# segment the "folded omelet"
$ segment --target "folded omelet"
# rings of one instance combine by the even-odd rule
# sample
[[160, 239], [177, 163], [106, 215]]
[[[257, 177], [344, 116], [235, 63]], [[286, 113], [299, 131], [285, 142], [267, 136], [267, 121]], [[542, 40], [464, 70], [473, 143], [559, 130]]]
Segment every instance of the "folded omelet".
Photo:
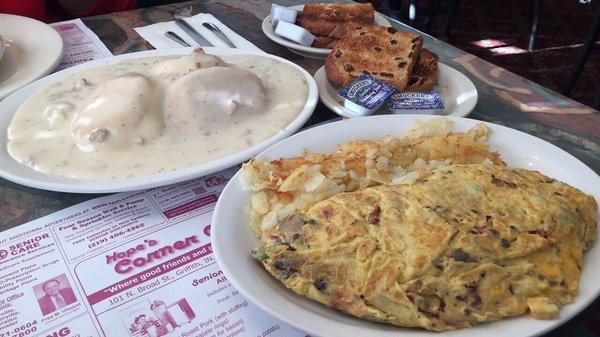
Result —
[[359, 318], [409, 327], [420, 327], [438, 331], [459, 329], [528, 312], [535, 318], [548, 319], [556, 316], [562, 306], [573, 301], [578, 292], [582, 252], [593, 244], [596, 234], [596, 200], [568, 185], [547, 177], [537, 172], [501, 166], [472, 164], [468, 165], [452, 165], [435, 169], [410, 185], [389, 186], [383, 185], [335, 195], [314, 205], [306, 212], [289, 216], [274, 227], [263, 232], [260, 246], [252, 254], [274, 276], [294, 292]]

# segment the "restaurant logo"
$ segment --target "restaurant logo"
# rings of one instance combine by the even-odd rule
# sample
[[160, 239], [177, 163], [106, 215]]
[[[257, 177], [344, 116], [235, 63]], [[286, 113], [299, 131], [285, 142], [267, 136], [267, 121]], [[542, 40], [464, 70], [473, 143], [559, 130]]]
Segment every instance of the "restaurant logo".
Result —
[[163, 258], [176, 253], [176, 251], [185, 249], [200, 242], [196, 235], [192, 235], [182, 240], [175, 241], [173, 244], [164, 246], [158, 249], [152, 250], [144, 255], [133, 258], [141, 252], [146, 252], [152, 247], [158, 244], [158, 240], [144, 240], [144, 244], [139, 244], [124, 251], [118, 252], [114, 252], [109, 255], [105, 255], [106, 259], [106, 264], [110, 265], [114, 263], [114, 269], [117, 273], [122, 274], [129, 273], [136, 267], [142, 267], [152, 262], [163, 259]]

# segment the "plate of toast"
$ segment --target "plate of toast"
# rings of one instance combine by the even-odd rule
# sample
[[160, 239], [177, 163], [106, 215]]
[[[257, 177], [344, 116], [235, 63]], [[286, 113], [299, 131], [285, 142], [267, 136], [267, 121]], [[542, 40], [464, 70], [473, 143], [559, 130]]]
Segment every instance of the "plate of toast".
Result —
[[311, 46], [305, 46], [280, 36], [275, 33], [275, 28], [276, 24], [271, 15], [267, 16], [262, 23], [262, 29], [264, 33], [268, 38], [277, 43], [286, 47], [293, 52], [309, 58], [325, 59], [341, 38], [360, 27], [374, 25], [378, 26], [391, 27], [390, 22], [382, 15], [374, 11], [373, 7], [371, 3], [354, 3], [350, 4], [332, 3], [308, 3], [304, 5], [292, 6], [288, 8], [298, 11], [297, 19], [295, 23], [309, 32], [314, 35], [315, 39]]
[[[357, 29], [340, 40], [332, 50], [325, 62], [325, 66], [320, 68], [314, 76], [319, 88], [319, 94], [323, 103], [342, 117], [356, 117], [356, 115], [345, 106], [345, 100], [339, 94], [342, 88], [353, 84], [358, 77], [365, 74], [394, 86], [396, 91], [374, 114], [411, 113], [432, 114], [465, 117], [471, 112], [477, 103], [478, 93], [472, 81], [459, 71], [438, 61], [438, 55], [423, 47], [423, 37], [390, 27], [366, 26]], [[435, 108], [429, 107], [426, 100], [435, 97], [441, 104]], [[420, 101], [414, 98], [425, 97]]]

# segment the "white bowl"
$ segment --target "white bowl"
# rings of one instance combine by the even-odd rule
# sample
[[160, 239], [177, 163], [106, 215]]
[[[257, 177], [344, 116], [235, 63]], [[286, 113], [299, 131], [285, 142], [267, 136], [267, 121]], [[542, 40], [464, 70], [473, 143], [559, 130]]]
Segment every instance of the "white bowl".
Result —
[[[221, 269], [231, 283], [248, 299], [270, 314], [289, 324], [314, 336], [342, 337], [351, 336], [372, 337], [425, 336], [441, 336], [438, 332], [404, 328], [357, 319], [295, 294], [278, 281], [251, 257], [251, 251], [259, 242], [249, 227], [246, 209], [252, 194], [241, 186], [239, 171], [230, 181], [220, 196], [213, 214], [211, 230], [213, 250]], [[567, 183], [593, 196], [600, 202], [600, 177], [583, 163], [554, 145], [522, 132], [495, 124], [484, 123], [493, 131], [488, 141], [492, 150], [500, 152], [503, 158], [509, 165], [534, 170]], [[415, 120], [425, 120], [439, 117], [422, 115], [382, 115], [344, 120], [315, 127], [292, 136], [263, 151], [260, 156], [271, 159], [300, 155], [304, 148], [312, 152], [334, 152], [338, 143], [358, 139], [375, 139], [387, 135], [402, 136]], [[538, 320], [524, 316], [479, 325], [471, 328], [442, 333], [445, 336], [478, 337], [518, 337], [539, 335], [564, 323], [589, 305], [600, 294], [600, 283], [596, 280], [600, 272], [600, 246], [597, 242], [591, 249], [584, 254], [579, 294], [573, 303], [563, 307], [558, 318], [551, 320]], [[465, 131], [479, 122], [464, 118], [448, 117], [455, 122], [455, 131]]]
[[114, 64], [123, 60], [156, 56], [189, 54], [193, 48], [176, 48], [138, 52], [90, 62], [66, 69], [39, 80], [23, 88], [0, 102], [0, 177], [20, 184], [37, 188], [64, 192], [85, 193], [102, 193], [128, 191], [148, 188], [170, 184], [213, 173], [231, 167], [247, 160], [267, 147], [285, 138], [294, 133], [302, 127], [312, 114], [318, 100], [318, 92], [316, 84], [310, 74], [296, 64], [279, 57], [265, 53], [229, 48], [203, 48], [206, 53], [221, 56], [227, 60], [227, 56], [245, 54], [257, 55], [274, 59], [293, 66], [304, 75], [308, 88], [308, 97], [303, 109], [293, 121], [278, 133], [267, 139], [244, 150], [206, 163], [162, 173], [118, 180], [98, 180], [69, 178], [43, 173], [21, 164], [12, 158], [6, 149], [7, 129], [12, 117], [22, 103], [34, 93], [64, 77], [82, 70]]

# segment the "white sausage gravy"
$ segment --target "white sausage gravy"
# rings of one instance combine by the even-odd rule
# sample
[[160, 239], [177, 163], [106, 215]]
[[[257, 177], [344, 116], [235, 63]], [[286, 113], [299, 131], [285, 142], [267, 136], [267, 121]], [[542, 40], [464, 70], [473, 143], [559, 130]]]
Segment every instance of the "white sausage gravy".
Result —
[[303, 75], [291, 66], [269, 58], [249, 55], [231, 56], [226, 63], [218, 57], [206, 54], [198, 48], [189, 55], [128, 60], [112, 65], [83, 71], [66, 77], [32, 95], [16, 112], [8, 128], [8, 152], [19, 162], [42, 172], [69, 177], [91, 179], [121, 179], [174, 170], [207, 162], [248, 148], [275, 135], [296, 118], [306, 103], [308, 88]]

